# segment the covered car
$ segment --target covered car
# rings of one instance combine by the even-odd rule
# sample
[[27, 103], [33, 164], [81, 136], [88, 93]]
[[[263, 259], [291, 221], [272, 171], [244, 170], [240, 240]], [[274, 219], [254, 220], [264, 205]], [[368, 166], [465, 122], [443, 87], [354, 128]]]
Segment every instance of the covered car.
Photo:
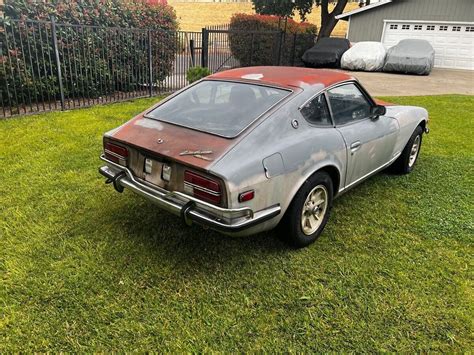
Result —
[[430, 43], [426, 40], [414, 39], [404, 39], [387, 51], [387, 57], [383, 69], [384, 72], [396, 72], [409, 74], [426, 75], [430, 74], [434, 64], [435, 51]]
[[384, 45], [379, 42], [366, 42], [359, 42], [355, 44], [343, 54], [341, 61], [341, 68], [350, 70], [361, 71], [381, 71], [385, 62], [387, 52]]
[[320, 38], [314, 46], [306, 51], [303, 55], [302, 60], [305, 66], [315, 68], [340, 68], [341, 59], [343, 55], [350, 47], [350, 42], [344, 38]]

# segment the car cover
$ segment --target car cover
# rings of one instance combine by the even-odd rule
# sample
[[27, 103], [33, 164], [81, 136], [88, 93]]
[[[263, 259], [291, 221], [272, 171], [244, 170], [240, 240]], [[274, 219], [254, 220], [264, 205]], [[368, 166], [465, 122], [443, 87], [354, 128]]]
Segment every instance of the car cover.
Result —
[[434, 61], [435, 51], [429, 42], [425, 40], [415, 39], [404, 39], [387, 51], [387, 56], [383, 71], [390, 72], [396, 72], [423, 75], [429, 75], [434, 65]]
[[350, 70], [365, 71], [380, 71], [384, 65], [387, 52], [383, 44], [379, 42], [359, 42], [355, 44], [348, 50], [344, 53], [341, 59], [341, 68]]
[[339, 68], [342, 55], [350, 48], [350, 43], [347, 39], [341, 38], [320, 38], [313, 47], [309, 49], [303, 54], [302, 61], [307, 67], [320, 68], [322, 67]]

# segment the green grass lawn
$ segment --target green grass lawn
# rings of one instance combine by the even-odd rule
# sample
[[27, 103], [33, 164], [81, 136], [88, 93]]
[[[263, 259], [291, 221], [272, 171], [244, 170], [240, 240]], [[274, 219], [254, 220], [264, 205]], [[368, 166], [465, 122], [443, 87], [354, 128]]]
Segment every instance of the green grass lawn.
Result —
[[381, 173], [337, 200], [329, 223], [320, 239], [307, 249], [289, 250], [272, 232], [247, 238], [230, 238], [197, 226], [185, 227], [179, 218], [161, 211], [149, 202], [129, 192], [118, 194], [98, 174], [101, 135], [150, 105], [156, 98], [65, 112], [58, 112], [0, 121], [0, 353], [16, 351], [74, 351], [152, 349], [167, 351], [351, 351], [362, 352], [385, 351], [468, 351], [473, 349], [473, 154], [473, 119], [474, 97], [459, 96], [383, 98], [397, 103], [425, 106], [431, 113], [431, 134], [425, 137], [420, 158], [414, 172], [406, 177]]

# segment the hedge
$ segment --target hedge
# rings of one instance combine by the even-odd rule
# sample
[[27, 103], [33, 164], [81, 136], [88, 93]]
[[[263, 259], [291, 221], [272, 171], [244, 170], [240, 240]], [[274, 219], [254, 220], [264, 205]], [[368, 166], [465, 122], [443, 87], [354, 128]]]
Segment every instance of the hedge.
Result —
[[59, 99], [59, 94], [50, 23], [33, 23], [28, 20], [49, 22], [52, 14], [58, 24], [57, 28], [58, 50], [63, 67], [63, 80], [66, 98], [86, 97], [93, 98], [109, 94], [116, 91], [127, 92], [136, 91], [148, 84], [145, 80], [148, 67], [148, 32], [144, 29], [150, 29], [153, 50], [152, 63], [155, 85], [164, 80], [171, 72], [177, 49], [176, 33], [178, 26], [174, 9], [161, 0], [102, 0], [60, 1], [6, 0], [0, 9], [4, 13], [3, 26], [6, 30], [0, 31], [1, 43], [8, 43], [0, 53], [0, 88], [2, 92], [2, 101], [12, 104], [24, 104], [33, 97]]
[[285, 27], [285, 20], [276, 16], [262, 15], [236, 14], [231, 18], [230, 25], [231, 34], [229, 35], [230, 45], [233, 56], [239, 60], [242, 66], [259, 65], [274, 65], [278, 64], [278, 57], [280, 50], [280, 40], [282, 40], [280, 65], [301, 64], [301, 57], [306, 50], [313, 46], [317, 32], [317, 26], [306, 22], [298, 23], [292, 19], [288, 19]]

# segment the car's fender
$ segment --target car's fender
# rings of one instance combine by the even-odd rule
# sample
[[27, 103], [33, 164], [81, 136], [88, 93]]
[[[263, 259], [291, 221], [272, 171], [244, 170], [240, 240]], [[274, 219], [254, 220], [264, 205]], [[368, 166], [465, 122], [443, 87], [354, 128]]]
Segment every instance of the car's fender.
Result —
[[398, 121], [400, 129], [397, 139], [395, 148], [394, 152], [401, 152], [404, 148], [417, 126], [424, 123], [425, 127], [428, 120], [428, 113], [426, 109], [420, 107], [412, 106], [387, 106], [387, 111], [386, 115], [394, 118]]

